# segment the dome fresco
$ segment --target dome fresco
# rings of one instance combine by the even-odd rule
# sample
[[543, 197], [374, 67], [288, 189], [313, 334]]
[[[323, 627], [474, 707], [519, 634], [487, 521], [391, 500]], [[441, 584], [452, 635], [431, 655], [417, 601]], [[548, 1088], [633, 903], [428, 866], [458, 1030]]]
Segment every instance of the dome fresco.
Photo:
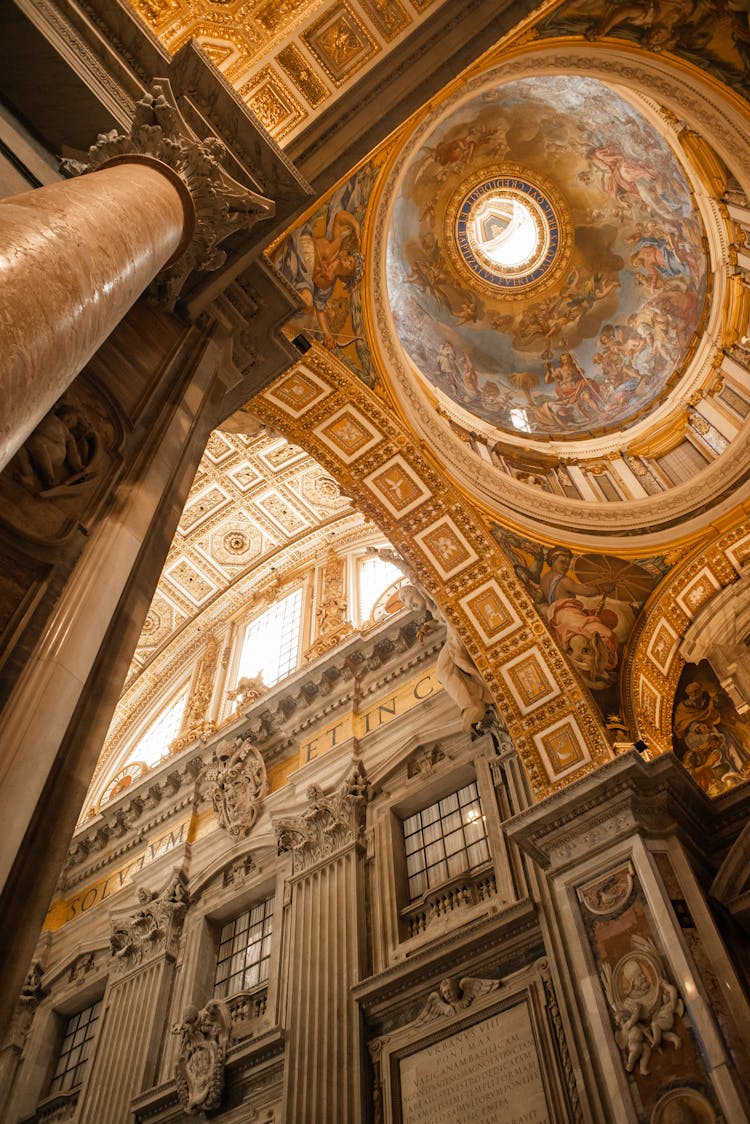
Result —
[[644, 116], [603, 82], [579, 77], [545, 76], [485, 87], [441, 120], [406, 163], [394, 203], [388, 241], [388, 297], [400, 344], [421, 374], [459, 406], [498, 429], [543, 438], [580, 438], [629, 425], [663, 396], [681, 366], [701, 318], [707, 288], [702, 229], [685, 176], [669, 145]]

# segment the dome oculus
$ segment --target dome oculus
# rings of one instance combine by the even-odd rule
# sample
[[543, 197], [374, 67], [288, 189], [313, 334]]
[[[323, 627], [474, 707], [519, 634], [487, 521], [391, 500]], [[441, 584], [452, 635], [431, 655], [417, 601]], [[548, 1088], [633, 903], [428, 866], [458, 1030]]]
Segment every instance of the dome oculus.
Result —
[[464, 263], [480, 281], [493, 286], [517, 290], [539, 281], [555, 262], [560, 246], [560, 232], [556, 213], [550, 201], [541, 189], [527, 180], [514, 175], [490, 176], [474, 186], [460, 203], [456, 217], [455, 232], [458, 251]]

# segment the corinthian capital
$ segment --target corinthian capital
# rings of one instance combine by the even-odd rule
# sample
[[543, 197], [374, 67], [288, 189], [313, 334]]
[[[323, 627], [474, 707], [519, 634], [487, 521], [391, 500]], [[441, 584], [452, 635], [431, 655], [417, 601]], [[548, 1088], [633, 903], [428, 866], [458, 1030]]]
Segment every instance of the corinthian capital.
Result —
[[348, 777], [334, 792], [327, 795], [316, 785], [311, 785], [307, 792], [308, 808], [301, 816], [279, 820], [275, 825], [279, 851], [291, 851], [293, 858], [293, 873], [298, 873], [322, 859], [331, 857], [343, 848], [360, 838], [364, 824], [367, 782], [360, 763], [356, 763]]
[[168, 79], [155, 79], [150, 92], [137, 102], [130, 133], [121, 133], [115, 130], [99, 135], [95, 144], [89, 149], [87, 162], [64, 160], [61, 167], [70, 175], [78, 175], [127, 161], [157, 162], [171, 173], [176, 186], [183, 196], [186, 214], [186, 232], [182, 247], [154, 282], [154, 296], [169, 307], [174, 305], [190, 272], [195, 269], [212, 271], [221, 267], [227, 257], [218, 245], [236, 230], [248, 230], [259, 220], [273, 215], [275, 203], [234, 180], [222, 165], [227, 155], [224, 144], [214, 136], [200, 140], [190, 129], [179, 110]]

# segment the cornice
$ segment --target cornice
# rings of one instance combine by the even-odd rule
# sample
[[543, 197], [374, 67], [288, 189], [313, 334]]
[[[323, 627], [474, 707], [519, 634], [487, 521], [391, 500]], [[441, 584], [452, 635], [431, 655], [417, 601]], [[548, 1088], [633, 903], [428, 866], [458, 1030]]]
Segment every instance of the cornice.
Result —
[[714, 847], [716, 808], [673, 755], [667, 754], [648, 762], [633, 748], [591, 774], [506, 821], [505, 833], [542, 868], [550, 872], [557, 872], [637, 834], [653, 837], [676, 835], [688, 849], [702, 857], [705, 846]]
[[457, 963], [479, 965], [502, 956], [504, 965], [515, 954], [525, 961], [524, 951], [542, 943], [535, 903], [526, 898], [490, 916], [485, 916], [463, 926], [387, 969], [364, 980], [352, 988], [352, 996], [364, 1010], [369, 1020], [382, 1018], [388, 1009], [413, 998], [425, 984], [434, 982], [438, 976], [457, 972]]

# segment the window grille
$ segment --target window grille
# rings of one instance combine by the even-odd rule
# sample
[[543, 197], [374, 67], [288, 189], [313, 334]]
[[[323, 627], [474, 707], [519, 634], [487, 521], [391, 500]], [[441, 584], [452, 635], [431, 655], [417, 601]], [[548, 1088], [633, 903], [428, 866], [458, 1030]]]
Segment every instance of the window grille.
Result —
[[50, 1089], [50, 1094], [64, 1093], [80, 1085], [89, 1059], [102, 1004], [100, 1000], [67, 1019], [62, 1043]]
[[273, 605], [248, 625], [245, 634], [237, 678], [252, 677], [262, 674], [265, 685], [271, 686], [294, 671], [298, 664], [301, 626], [302, 592], [300, 588]]
[[270, 957], [274, 901], [271, 895], [223, 926], [221, 930], [213, 995], [220, 998], [251, 989], [268, 978]]
[[410, 902], [416, 900], [426, 891], [464, 872], [474, 870], [489, 861], [490, 856], [485, 818], [482, 812], [476, 781], [404, 820], [403, 829]]

